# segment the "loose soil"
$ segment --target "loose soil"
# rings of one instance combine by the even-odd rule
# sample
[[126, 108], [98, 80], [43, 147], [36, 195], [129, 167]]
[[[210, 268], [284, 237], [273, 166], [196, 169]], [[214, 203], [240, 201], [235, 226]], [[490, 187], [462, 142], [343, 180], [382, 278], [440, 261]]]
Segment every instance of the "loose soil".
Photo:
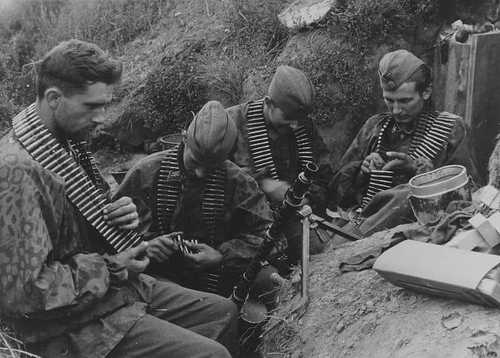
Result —
[[396, 287], [382, 278], [373, 270], [343, 273], [339, 269], [339, 264], [369, 244], [370, 238], [353, 243], [343, 244], [337, 247], [331, 247], [322, 254], [311, 257], [310, 300], [305, 314], [299, 319], [288, 316], [291, 302], [286, 302], [279, 312], [275, 313], [269, 324], [271, 330], [267, 332], [265, 348], [267, 357], [328, 357], [385, 358], [389, 357], [412, 358], [491, 358], [500, 356], [500, 310], [448, 299], [433, 297]]

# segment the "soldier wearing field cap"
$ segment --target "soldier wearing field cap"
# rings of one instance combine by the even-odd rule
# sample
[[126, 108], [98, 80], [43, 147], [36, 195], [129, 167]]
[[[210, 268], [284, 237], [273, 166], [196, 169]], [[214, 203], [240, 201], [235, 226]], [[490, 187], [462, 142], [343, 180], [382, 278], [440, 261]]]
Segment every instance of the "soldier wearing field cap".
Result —
[[468, 128], [462, 118], [451, 113], [434, 111], [431, 107], [432, 79], [430, 68], [419, 58], [407, 50], [398, 50], [385, 54], [380, 61], [378, 73], [384, 101], [387, 107], [387, 112], [376, 114], [367, 120], [343, 156], [340, 167], [330, 184], [330, 203], [329, 207], [332, 211], [338, 208], [349, 209], [349, 217], [353, 226], [365, 235], [406, 222], [415, 221], [407, 205], [408, 189], [406, 185], [409, 179], [415, 175], [449, 164], [460, 164], [465, 166], [472, 177], [477, 180], [477, 168], [472, 153]]
[[[287, 189], [304, 167], [306, 163], [312, 161], [320, 165], [320, 171], [317, 182], [311, 188], [309, 202], [315, 212], [321, 215], [324, 211], [326, 206], [325, 197], [327, 185], [331, 172], [328, 150], [325, 145], [311, 120], [306, 117], [314, 110], [314, 89], [311, 82], [302, 71], [293, 67], [283, 65], [278, 67], [269, 85], [267, 95], [263, 98], [238, 105], [228, 108], [228, 113], [237, 125], [238, 131], [238, 140], [231, 159], [255, 178], [271, 203], [275, 206], [282, 201]], [[322, 242], [314, 236], [311, 243], [311, 252], [321, 251]], [[296, 256], [297, 250], [293, 248], [297, 243], [291, 243], [290, 248], [296, 253], [290, 252], [291, 256]]]
[[[267, 226], [272, 222], [272, 213], [264, 195], [255, 180], [227, 158], [237, 138], [237, 128], [220, 102], [209, 100], [197, 114], [186, 131], [183, 143], [172, 149], [155, 153], [138, 162], [127, 174], [116, 195], [131, 197], [138, 208], [142, 230], [154, 236], [161, 232], [181, 232], [189, 251], [180, 252], [181, 246], [171, 240], [156, 241], [148, 246], [148, 253], [153, 258], [152, 273], [166, 277], [184, 286], [216, 293], [228, 297], [247, 265], [257, 252], [259, 245], [263, 240]], [[261, 277], [263, 283], [252, 291], [259, 295], [277, 288], [269, 276], [276, 271], [271, 265], [263, 266]]]

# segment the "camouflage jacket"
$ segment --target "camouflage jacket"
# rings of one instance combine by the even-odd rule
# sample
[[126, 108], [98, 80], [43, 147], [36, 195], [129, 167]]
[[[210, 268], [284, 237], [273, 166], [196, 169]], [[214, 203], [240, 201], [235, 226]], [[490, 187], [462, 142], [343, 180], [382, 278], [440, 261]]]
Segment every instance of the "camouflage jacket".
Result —
[[134, 323], [145, 314], [145, 303], [140, 300], [136, 287], [152, 287], [154, 280], [143, 275], [128, 279], [126, 269], [118, 266], [111, 256], [103, 255], [94, 231], [66, 198], [63, 180], [34, 161], [10, 131], [0, 141], [0, 317], [14, 328], [31, 350], [45, 357], [105, 357], [122, 338]]
[[[226, 175], [224, 191], [223, 225], [216, 228], [216, 235], [215, 242], [207, 242], [208, 230], [202, 218], [202, 193], [204, 188], [205, 180], [186, 177], [183, 173], [182, 160], [179, 160], [181, 176], [181, 188], [174, 213], [169, 224], [169, 231], [183, 231], [186, 239], [196, 239], [201, 242], [207, 243], [222, 253], [223, 257], [222, 266], [229, 272], [241, 272], [255, 255], [259, 246], [262, 242], [267, 228], [272, 221], [272, 212], [264, 196], [254, 179], [247, 174], [231, 161], [226, 160], [224, 164]], [[156, 214], [156, 187], [161, 163], [166, 152], [157, 152], [139, 161], [127, 174], [117, 191], [115, 197], [126, 196], [131, 197], [137, 206], [144, 232], [159, 232], [158, 218]], [[179, 159], [183, 157], [181, 152]]]
[[[314, 184], [310, 187], [311, 199], [311, 204], [315, 212], [322, 213], [326, 206], [325, 200], [328, 183], [332, 175], [332, 171], [329, 152], [316, 127], [311, 120], [306, 120], [304, 125], [309, 133], [312, 143], [313, 155], [315, 162], [319, 165], [320, 169]], [[280, 180], [292, 183], [301, 171], [296, 140], [291, 128], [285, 133], [278, 135], [268, 126], [268, 134], [271, 152]], [[257, 173], [254, 167], [248, 141], [247, 117], [248, 103], [244, 103], [227, 109], [229, 115], [236, 123], [238, 130], [238, 137], [236, 145], [230, 159], [255, 178], [261, 178], [266, 176], [266, 173]]]
[[[368, 185], [368, 177], [361, 172], [361, 165], [365, 157], [375, 150], [379, 133], [382, 127], [383, 120], [388, 116], [387, 112], [370, 117], [365, 123], [341, 159], [339, 168], [329, 185], [329, 208], [335, 209], [336, 205], [345, 209], [359, 206]], [[462, 118], [457, 116], [455, 124], [450, 133], [445, 147], [433, 160], [429, 168], [428, 164], [422, 171], [427, 171], [447, 164], [460, 164], [466, 167], [469, 175], [477, 182], [478, 178], [476, 161], [473, 156], [469, 134], [469, 130]], [[389, 150], [407, 153], [412, 140], [412, 136], [402, 136], [389, 133]], [[395, 176], [394, 185], [407, 183], [412, 175], [404, 174]]]

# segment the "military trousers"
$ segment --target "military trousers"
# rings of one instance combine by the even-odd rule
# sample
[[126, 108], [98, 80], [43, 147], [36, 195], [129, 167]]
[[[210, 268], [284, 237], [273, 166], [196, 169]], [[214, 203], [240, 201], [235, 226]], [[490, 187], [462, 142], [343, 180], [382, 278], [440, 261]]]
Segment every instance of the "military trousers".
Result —
[[112, 358], [137, 358], [141, 357], [156, 358], [175, 358], [179, 357], [202, 358], [237, 357], [239, 353], [238, 342], [238, 329], [237, 324], [238, 314], [236, 306], [228, 299], [212, 294], [188, 289], [169, 281], [159, 280], [148, 297], [143, 297], [144, 301], [148, 303], [148, 310], [146, 315], [140, 319], [136, 323], [107, 357]]

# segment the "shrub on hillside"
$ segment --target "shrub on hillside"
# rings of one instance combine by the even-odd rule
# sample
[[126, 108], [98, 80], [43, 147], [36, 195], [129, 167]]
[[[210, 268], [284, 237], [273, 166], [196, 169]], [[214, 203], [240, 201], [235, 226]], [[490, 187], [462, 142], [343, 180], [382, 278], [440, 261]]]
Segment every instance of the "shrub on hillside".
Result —
[[375, 95], [377, 82], [375, 80], [376, 74], [372, 73], [374, 69], [367, 66], [365, 58], [359, 56], [358, 52], [352, 48], [333, 45], [319, 54], [315, 53], [315, 60], [303, 65], [308, 72], [312, 74], [311, 79], [316, 89], [316, 105], [317, 109], [315, 119], [319, 123], [327, 124], [334, 120], [346, 120], [350, 121], [354, 118], [362, 116], [368, 116], [370, 111], [374, 109], [377, 99]]
[[163, 0], [89, 0], [85, 1], [75, 0], [23, 0], [12, 3], [0, 17], [0, 22], [7, 31], [3, 36], [8, 39], [18, 35], [26, 36], [31, 44], [31, 48], [37, 56], [42, 54], [59, 42], [71, 38], [77, 38], [97, 43], [107, 49], [115, 49], [125, 44], [151, 28], [160, 19]]
[[404, 35], [409, 36], [413, 35], [415, 30], [424, 20], [428, 23], [437, 20], [438, 8], [435, 0], [405, 0], [401, 1], [387, 0], [350, 0], [344, 2], [343, 6], [337, 8], [330, 14], [328, 22], [332, 30], [332, 35], [341, 36], [357, 47], [366, 47], [376, 43], [385, 43], [387, 40], [399, 35]]
[[158, 21], [161, 14], [162, 0], [89, 0], [85, 1], [75, 0], [69, 0], [68, 4], [64, 7], [59, 17], [54, 31], [55, 43], [68, 37], [73, 37], [95, 42], [104, 48], [111, 49], [119, 48], [143, 33], [150, 30], [154, 24]]
[[[201, 44], [193, 44], [175, 56], [164, 58], [159, 66], [148, 75], [143, 85], [129, 95], [128, 102], [120, 116], [117, 124], [121, 129], [122, 133], [119, 137], [124, 137], [134, 145], [140, 144], [135, 140], [135, 136], [157, 137], [164, 134], [177, 133], [189, 123], [193, 116], [203, 105], [208, 100], [207, 93], [207, 84], [200, 75], [199, 57], [202, 50]], [[133, 133], [137, 130], [143, 133]], [[139, 141], [145, 138], [138, 138]], [[127, 131], [128, 135], [123, 133]]]
[[216, 58], [210, 54], [200, 60], [200, 77], [206, 85], [209, 99], [216, 99], [221, 102], [224, 106], [231, 106], [239, 103], [243, 96], [243, 83], [244, 83], [248, 66], [245, 66], [245, 59], [238, 59], [231, 56], [223, 56]]
[[252, 1], [242, 0], [233, 0], [233, 7], [230, 7], [226, 15], [226, 22], [230, 31], [229, 40], [230, 45], [228, 50], [233, 52], [241, 59], [249, 58], [257, 65], [268, 64], [271, 60], [278, 55], [288, 39], [288, 34], [287, 30], [279, 21], [277, 15], [283, 10], [285, 3], [281, 0], [256, 0]]
[[206, 91], [206, 84], [200, 80], [198, 61], [198, 57], [201, 50], [199, 45], [195, 44], [174, 57], [163, 59], [161, 66], [149, 75], [145, 85], [145, 94], [153, 110], [157, 112], [159, 116], [145, 119], [146, 126], [151, 128], [155, 131], [169, 133], [185, 127], [188, 122], [192, 119], [192, 112], [198, 111], [207, 100]]

